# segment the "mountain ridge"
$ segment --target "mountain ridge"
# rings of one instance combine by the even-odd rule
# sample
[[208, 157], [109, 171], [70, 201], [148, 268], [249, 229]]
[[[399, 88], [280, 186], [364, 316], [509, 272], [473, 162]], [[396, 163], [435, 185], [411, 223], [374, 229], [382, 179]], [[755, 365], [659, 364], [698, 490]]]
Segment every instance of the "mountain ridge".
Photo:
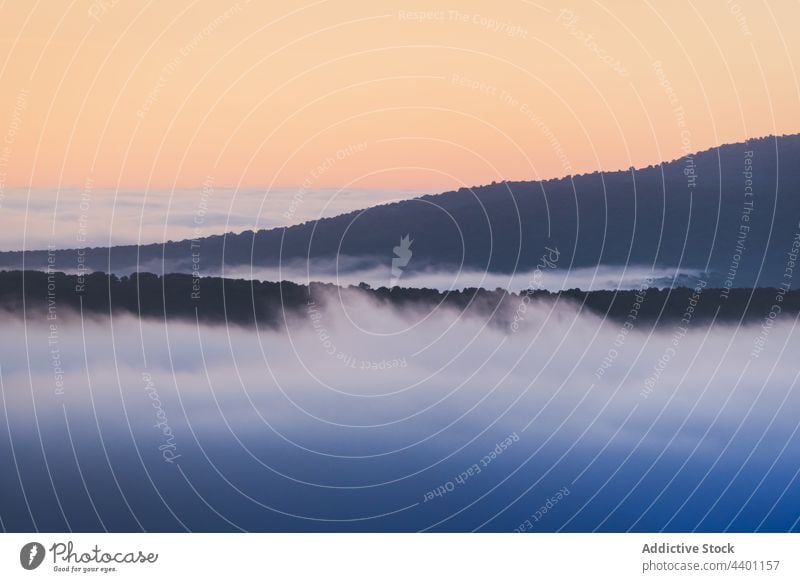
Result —
[[[407, 233], [414, 240], [409, 271], [470, 269], [478, 271], [504, 273], [533, 270], [546, 248], [558, 248], [562, 259], [557, 269], [634, 265], [675, 268], [676, 275], [683, 270], [703, 271], [709, 284], [739, 286], [782, 284], [786, 261], [782, 250], [792, 243], [800, 216], [800, 134], [764, 137], [712, 148], [643, 168], [571, 175], [539, 181], [506, 181], [422, 196], [290, 226], [150, 244], [0, 253], [0, 268], [42, 269], [54, 262], [60, 269], [74, 269], [80, 259], [85, 269], [123, 273], [139, 270], [162, 272], [190, 272], [198, 266], [202, 274], [216, 274], [234, 266], [268, 267], [324, 261], [348, 271], [390, 263], [393, 248]], [[750, 167], [753, 208], [745, 212], [745, 170]], [[742, 227], [748, 227], [745, 243], [737, 244]], [[728, 282], [726, 275], [735, 262], [734, 280]]]

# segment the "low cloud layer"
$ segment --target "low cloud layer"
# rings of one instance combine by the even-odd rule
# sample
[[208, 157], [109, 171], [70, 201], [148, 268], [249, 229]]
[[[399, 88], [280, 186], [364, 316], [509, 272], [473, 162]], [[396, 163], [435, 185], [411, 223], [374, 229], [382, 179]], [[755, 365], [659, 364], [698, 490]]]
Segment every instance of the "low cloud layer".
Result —
[[[127, 529], [395, 530], [440, 529], [514, 529], [555, 492], [567, 488], [571, 493], [536, 527], [541, 530], [712, 529], [791, 529], [797, 516], [786, 517], [793, 500], [785, 491], [797, 476], [797, 370], [791, 350], [798, 336], [793, 321], [780, 321], [770, 328], [763, 351], [753, 357], [752, 347], [764, 331], [758, 326], [647, 330], [602, 320], [563, 303], [525, 307], [516, 331], [447, 309], [390, 311], [350, 295], [340, 300], [335, 294], [324, 304], [310, 305], [280, 332], [123, 318], [84, 320], [64, 312], [52, 321], [7, 318], [3, 324], [2, 385], [8, 431], [0, 431], [1, 455], [21, 472], [3, 477], [4, 527], [29, 529], [32, 514], [37, 526]], [[20, 492], [24, 490], [39, 504], [28, 512]]]
[[[521, 270], [513, 273], [495, 273], [455, 268], [420, 269], [416, 270], [408, 269], [397, 276], [392, 274], [391, 257], [352, 258], [343, 256], [333, 260], [292, 261], [275, 268], [253, 267], [249, 266], [227, 267], [224, 272], [218, 269], [204, 272], [208, 275], [271, 281], [289, 280], [303, 285], [312, 282], [324, 282], [343, 286], [354, 285], [364, 282], [375, 288], [397, 286], [416, 288], [430, 288], [442, 291], [470, 288], [501, 289], [517, 292], [527, 289], [557, 291], [575, 288], [586, 290], [616, 289], [623, 290], [636, 289], [643, 285], [650, 287], [669, 287], [676, 283], [691, 286], [702, 274], [699, 270], [641, 266], [637, 265], [621, 266], [598, 265], [594, 268]], [[176, 272], [171, 268], [165, 272]]]
[[0, 250], [44, 249], [51, 244], [58, 248], [72, 248], [160, 242], [188, 239], [204, 236], [293, 225], [324, 217], [329, 217], [375, 205], [418, 196], [420, 192], [352, 188], [346, 189], [324, 188], [300, 190], [296, 188], [246, 189], [218, 188], [212, 182], [195, 188], [170, 191], [156, 190], [147, 191], [100, 188], [88, 183], [82, 188], [42, 189], [31, 190], [18, 188], [6, 190], [2, 202], [4, 227], [0, 233]]

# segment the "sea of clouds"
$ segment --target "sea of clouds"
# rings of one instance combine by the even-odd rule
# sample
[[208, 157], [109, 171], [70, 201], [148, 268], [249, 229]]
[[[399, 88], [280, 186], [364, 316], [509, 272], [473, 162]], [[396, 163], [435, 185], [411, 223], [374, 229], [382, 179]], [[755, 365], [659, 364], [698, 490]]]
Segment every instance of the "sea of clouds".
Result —
[[[0, 458], [11, 468], [2, 478], [4, 528], [13, 529], [359, 530], [480, 529], [511, 531], [527, 520], [539, 530], [651, 530], [796, 529], [798, 452], [796, 411], [800, 400], [792, 346], [798, 341], [795, 320], [779, 321], [769, 332], [765, 349], [755, 358], [751, 349], [762, 331], [759, 325], [699, 327], [678, 335], [667, 327], [654, 332], [642, 323], [622, 335], [620, 323], [601, 319], [565, 302], [527, 304], [515, 331], [483, 315], [442, 308], [393, 310], [354, 295], [333, 295], [286, 319], [283, 329], [269, 330], [126, 317], [81, 319], [78, 314], [59, 312], [56, 319], [3, 316], [0, 369], [4, 415], [0, 419]], [[534, 523], [529, 516], [564, 487], [571, 493]]]

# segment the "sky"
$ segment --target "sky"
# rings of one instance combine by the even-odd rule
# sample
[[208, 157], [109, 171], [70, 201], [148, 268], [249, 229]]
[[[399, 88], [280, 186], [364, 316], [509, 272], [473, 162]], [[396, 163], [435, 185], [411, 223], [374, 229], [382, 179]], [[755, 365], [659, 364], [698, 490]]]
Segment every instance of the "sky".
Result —
[[327, 1], [282, 3], [216, 0], [154, 2], [49, 0], [3, 4], [0, 21], [0, 205], [11, 189], [98, 189], [170, 192], [211, 183], [224, 188], [344, 188], [437, 191], [495, 181], [545, 178], [597, 170], [644, 166], [747, 137], [800, 132], [800, 88], [792, 56], [800, 53], [795, 27], [800, 18], [800, 3], [720, 0], [708, 2], [530, 1], [485, 2]]

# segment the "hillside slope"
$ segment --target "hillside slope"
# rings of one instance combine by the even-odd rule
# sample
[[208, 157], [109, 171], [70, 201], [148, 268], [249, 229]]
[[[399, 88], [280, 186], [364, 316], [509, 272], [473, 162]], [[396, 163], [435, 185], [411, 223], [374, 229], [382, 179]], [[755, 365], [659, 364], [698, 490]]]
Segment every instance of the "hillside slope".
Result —
[[219, 273], [222, 265], [269, 267], [288, 262], [294, 264], [311, 260], [332, 261], [338, 257], [340, 270], [391, 264], [394, 248], [407, 233], [413, 241], [407, 270], [448, 270], [460, 268], [504, 273], [533, 270], [548, 247], [559, 249], [559, 269], [611, 265], [655, 266], [709, 272], [708, 284], [722, 286], [776, 286], [786, 281], [787, 253], [791, 251], [800, 218], [800, 135], [763, 138], [724, 146], [655, 166], [630, 171], [604, 172], [539, 182], [506, 182], [407, 200], [291, 227], [219, 236], [162, 244], [56, 251], [49, 259], [46, 251], [0, 252], [0, 268], [42, 269], [50, 262], [58, 269], [72, 270], [82, 262], [91, 269], [122, 273], [138, 270], [157, 272], [191, 272], [194, 258], [204, 273]]

